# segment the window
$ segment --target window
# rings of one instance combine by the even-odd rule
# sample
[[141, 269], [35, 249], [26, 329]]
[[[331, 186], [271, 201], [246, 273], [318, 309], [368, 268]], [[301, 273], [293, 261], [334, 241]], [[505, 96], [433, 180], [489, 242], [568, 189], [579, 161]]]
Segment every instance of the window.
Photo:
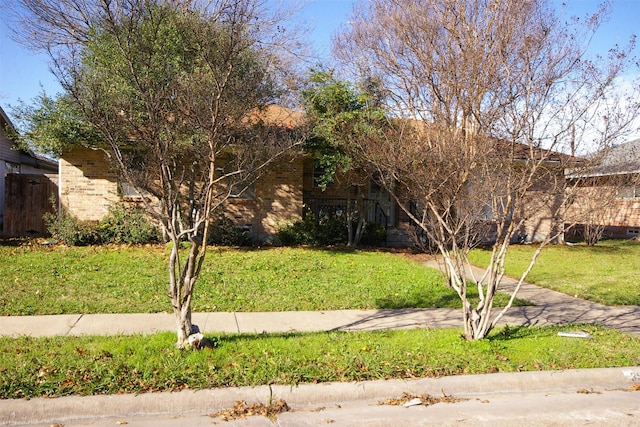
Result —
[[231, 187], [231, 192], [230, 197], [237, 200], [255, 200], [255, 181], [247, 183], [246, 181], [239, 181], [241, 182], [230, 183]]
[[[141, 200], [141, 196], [136, 190], [134, 186], [127, 182], [120, 182], [119, 189], [120, 187], [120, 195], [123, 199], [136, 200], [134, 199]], [[148, 199], [151, 195], [147, 192], [141, 189], [142, 195]]]

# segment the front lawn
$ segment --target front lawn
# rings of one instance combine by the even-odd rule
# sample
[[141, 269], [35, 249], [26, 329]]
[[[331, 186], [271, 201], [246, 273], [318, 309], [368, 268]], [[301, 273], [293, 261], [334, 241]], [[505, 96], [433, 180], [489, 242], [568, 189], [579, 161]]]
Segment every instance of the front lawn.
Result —
[[[312, 310], [459, 307], [460, 303], [454, 291], [444, 286], [438, 272], [412, 261], [390, 253], [370, 251], [348, 251], [292, 248], [250, 249], [231, 249], [211, 248], [196, 286], [193, 307], [194, 311], [293, 311]], [[166, 257], [168, 249], [162, 246], [119, 246], [73, 247], [32, 245], [0, 246], [0, 315], [34, 315], [80, 313], [144, 313], [170, 311], [167, 293]], [[502, 305], [508, 299], [500, 294], [495, 303]]]
[[[527, 281], [535, 284], [606, 305], [640, 305], [640, 241], [604, 240], [592, 248], [582, 244], [572, 245], [552, 245], [544, 248]], [[525, 269], [535, 249], [534, 245], [514, 245], [509, 248], [506, 264], [507, 275], [518, 277]], [[486, 265], [490, 254], [487, 250], [473, 250], [470, 256], [472, 263], [481, 266]]]
[[[640, 365], [640, 339], [596, 326], [503, 328], [495, 331], [487, 339], [475, 342], [464, 341], [460, 329], [359, 332], [329, 332], [308, 334], [226, 335], [211, 338], [218, 345], [214, 348], [199, 351], [179, 350], [174, 347], [175, 336], [172, 332], [145, 336], [21, 338], [0, 338], [0, 399], [49, 396], [133, 393], [268, 384], [288, 384], [418, 378], [465, 374], [582, 368], [633, 366]], [[591, 339], [559, 337], [557, 333], [565, 330], [582, 330], [591, 334]]]

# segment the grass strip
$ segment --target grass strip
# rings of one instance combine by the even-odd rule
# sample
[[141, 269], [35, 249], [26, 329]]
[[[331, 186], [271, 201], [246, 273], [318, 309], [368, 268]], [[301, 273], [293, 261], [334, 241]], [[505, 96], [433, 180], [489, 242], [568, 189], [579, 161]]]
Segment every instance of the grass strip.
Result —
[[[367, 251], [307, 249], [298, 248], [240, 249], [212, 248], [209, 252], [196, 286], [193, 307], [193, 311], [230, 311], [241, 312], [364, 309], [435, 308], [460, 308], [460, 302], [455, 292], [445, 286], [438, 272], [401, 256], [383, 252]], [[166, 247], [160, 246], [49, 247], [33, 244], [16, 247], [0, 245], [0, 315], [33, 315], [91, 313], [149, 313], [170, 311], [167, 293]], [[496, 306], [504, 305], [508, 298], [502, 294], [496, 298]], [[519, 300], [516, 305], [527, 305]]]
[[[590, 248], [584, 244], [568, 245], [552, 245], [544, 249], [526, 281], [581, 298], [606, 305], [640, 305], [640, 242], [629, 240], [605, 240]], [[535, 245], [514, 245], [509, 248], [505, 265], [507, 274], [518, 278], [526, 268], [535, 249]], [[472, 251], [470, 258], [474, 264], [482, 266], [488, 263], [490, 251], [480, 249]]]
[[[228, 335], [210, 337], [216, 344], [215, 349], [199, 351], [180, 350], [173, 347], [175, 336], [171, 332], [148, 335], [100, 337], [1, 338], [0, 343], [0, 399], [45, 396], [84, 395], [149, 392], [267, 384], [290, 384], [396, 379], [502, 372], [626, 366], [640, 365], [640, 339], [597, 326], [581, 325], [560, 327], [507, 327], [496, 330], [485, 340], [470, 343], [461, 338], [461, 330], [451, 329], [365, 332], [330, 332], [306, 334], [246, 335]], [[558, 331], [585, 330], [593, 338], [587, 339], [560, 337]]]

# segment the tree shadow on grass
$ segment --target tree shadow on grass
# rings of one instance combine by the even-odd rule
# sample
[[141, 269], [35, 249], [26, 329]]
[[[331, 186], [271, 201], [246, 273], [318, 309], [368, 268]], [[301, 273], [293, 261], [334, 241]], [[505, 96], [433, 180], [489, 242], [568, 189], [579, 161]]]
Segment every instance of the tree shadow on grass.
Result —
[[415, 293], [408, 296], [390, 296], [376, 300], [376, 308], [381, 309], [397, 309], [420, 308], [460, 308], [461, 306], [460, 298], [455, 294], [444, 294], [434, 298], [434, 297], [421, 293]]

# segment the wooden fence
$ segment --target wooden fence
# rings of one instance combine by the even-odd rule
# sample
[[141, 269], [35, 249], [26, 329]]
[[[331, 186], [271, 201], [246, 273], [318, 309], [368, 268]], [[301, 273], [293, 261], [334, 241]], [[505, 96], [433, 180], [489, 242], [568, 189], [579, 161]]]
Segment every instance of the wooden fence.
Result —
[[58, 189], [55, 175], [8, 174], [5, 178], [5, 198], [3, 235], [12, 237], [19, 236], [34, 236], [46, 234], [46, 227], [42, 216], [48, 212], [54, 213], [58, 198]]

